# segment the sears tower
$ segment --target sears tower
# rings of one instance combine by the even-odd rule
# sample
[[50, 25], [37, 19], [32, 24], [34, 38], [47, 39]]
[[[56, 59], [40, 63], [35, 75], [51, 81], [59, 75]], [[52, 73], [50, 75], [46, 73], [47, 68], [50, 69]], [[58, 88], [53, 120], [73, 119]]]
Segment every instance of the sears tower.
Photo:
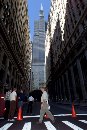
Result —
[[39, 15], [39, 20], [36, 21], [35, 19], [34, 24], [34, 35], [33, 39], [32, 52], [32, 76], [33, 82], [32, 86], [34, 89], [38, 89], [44, 82], [45, 84], [45, 38], [46, 32], [45, 34], [46, 30], [46, 23], [44, 19], [44, 13], [42, 4], [41, 3], [41, 7]]

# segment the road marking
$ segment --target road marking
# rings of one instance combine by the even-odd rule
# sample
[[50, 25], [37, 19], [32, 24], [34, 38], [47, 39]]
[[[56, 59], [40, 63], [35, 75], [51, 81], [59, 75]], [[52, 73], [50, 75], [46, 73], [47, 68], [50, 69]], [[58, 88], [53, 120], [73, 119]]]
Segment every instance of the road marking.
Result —
[[48, 130], [57, 130], [51, 123], [50, 121], [46, 121], [48, 122], [44, 122], [47, 129]]
[[21, 130], [31, 130], [31, 122], [27, 122], [29, 123], [25, 123], [23, 129]]
[[68, 121], [61, 121], [64, 123], [68, 126], [74, 130], [85, 130], [81, 128]]
[[6, 130], [14, 123], [9, 123], [5, 124], [2, 128], [1, 126], [0, 130]]
[[87, 124], [87, 121], [85, 120], [79, 120], [79, 121], [84, 123]]
[[[59, 116], [57, 117], [62, 116], [71, 116], [73, 114], [58, 114], [53, 116]], [[32, 117], [32, 118], [36, 117], [40, 117], [40, 115], [36, 115], [34, 116], [23, 116], [23, 118], [27, 118]], [[87, 114], [77, 114], [75, 115], [87, 116]], [[18, 117], [13, 117], [16, 118]]]

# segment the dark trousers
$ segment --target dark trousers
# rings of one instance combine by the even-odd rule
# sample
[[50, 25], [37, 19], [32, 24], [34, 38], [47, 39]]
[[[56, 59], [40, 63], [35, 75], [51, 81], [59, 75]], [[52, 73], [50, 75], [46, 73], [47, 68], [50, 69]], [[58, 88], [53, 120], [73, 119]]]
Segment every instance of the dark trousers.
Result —
[[6, 109], [4, 115], [4, 119], [8, 119], [8, 116], [10, 108], [10, 102], [11, 101], [7, 100], [5, 102], [5, 107]]
[[8, 119], [10, 119], [14, 118], [14, 114], [16, 109], [16, 101], [10, 101], [10, 109]]
[[32, 109], [33, 101], [30, 101], [28, 104], [27, 114], [28, 112], [29, 114], [29, 110], [32, 115]]

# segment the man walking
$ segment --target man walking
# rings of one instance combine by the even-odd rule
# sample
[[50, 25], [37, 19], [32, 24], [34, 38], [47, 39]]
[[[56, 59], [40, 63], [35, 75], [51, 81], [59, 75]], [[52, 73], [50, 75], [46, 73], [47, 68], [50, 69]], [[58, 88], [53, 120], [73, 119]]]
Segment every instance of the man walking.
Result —
[[32, 96], [29, 96], [28, 101], [28, 103], [29, 101], [28, 106], [27, 112], [28, 114], [30, 109], [30, 113], [32, 116], [32, 107], [34, 99]]
[[5, 96], [5, 106], [6, 110], [4, 116], [5, 119], [8, 119], [8, 117], [10, 106], [10, 95], [12, 91], [11, 89], [7, 89]]
[[13, 117], [14, 119], [14, 115], [16, 107], [16, 101], [17, 95], [16, 90], [18, 89], [14, 88], [12, 93], [10, 95], [10, 109], [8, 119], [8, 121], [14, 121]]
[[55, 122], [54, 117], [50, 111], [49, 110], [48, 97], [48, 95], [45, 89], [45, 87], [41, 87], [40, 89], [42, 92], [41, 101], [41, 105], [40, 116], [39, 123], [42, 123], [44, 114], [46, 113], [50, 119], [51, 119], [53, 123]]
[[22, 89], [21, 89], [19, 94], [18, 92], [18, 108], [22, 107], [21, 108], [23, 107], [23, 103], [25, 98], [25, 96]]

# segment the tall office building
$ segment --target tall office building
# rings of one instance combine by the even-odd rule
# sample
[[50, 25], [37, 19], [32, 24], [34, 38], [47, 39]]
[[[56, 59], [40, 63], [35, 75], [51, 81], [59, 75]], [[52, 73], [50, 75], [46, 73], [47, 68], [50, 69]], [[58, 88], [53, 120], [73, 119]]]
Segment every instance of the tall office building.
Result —
[[21, 87], [26, 88], [24, 87], [29, 87], [29, 82], [30, 64], [31, 64], [30, 60], [31, 50], [30, 43], [28, 19], [27, 0], [0, 0], [0, 91], [2, 91], [3, 87], [7, 86], [8, 84], [8, 87], [17, 87], [19, 90]]
[[44, 18], [44, 14], [43, 7], [41, 4], [41, 7], [39, 15], [39, 20], [34, 22], [34, 37], [32, 47], [32, 75], [33, 83], [32, 87], [35, 89], [38, 89], [39, 88], [41, 84], [45, 82], [45, 40], [46, 24]]
[[47, 69], [46, 82], [48, 87], [50, 98], [53, 100], [64, 103], [67, 102], [75, 101], [79, 103], [84, 103], [87, 99], [87, 0], [51, 0], [51, 4], [49, 18], [47, 28], [45, 44], [46, 44], [46, 71]]

